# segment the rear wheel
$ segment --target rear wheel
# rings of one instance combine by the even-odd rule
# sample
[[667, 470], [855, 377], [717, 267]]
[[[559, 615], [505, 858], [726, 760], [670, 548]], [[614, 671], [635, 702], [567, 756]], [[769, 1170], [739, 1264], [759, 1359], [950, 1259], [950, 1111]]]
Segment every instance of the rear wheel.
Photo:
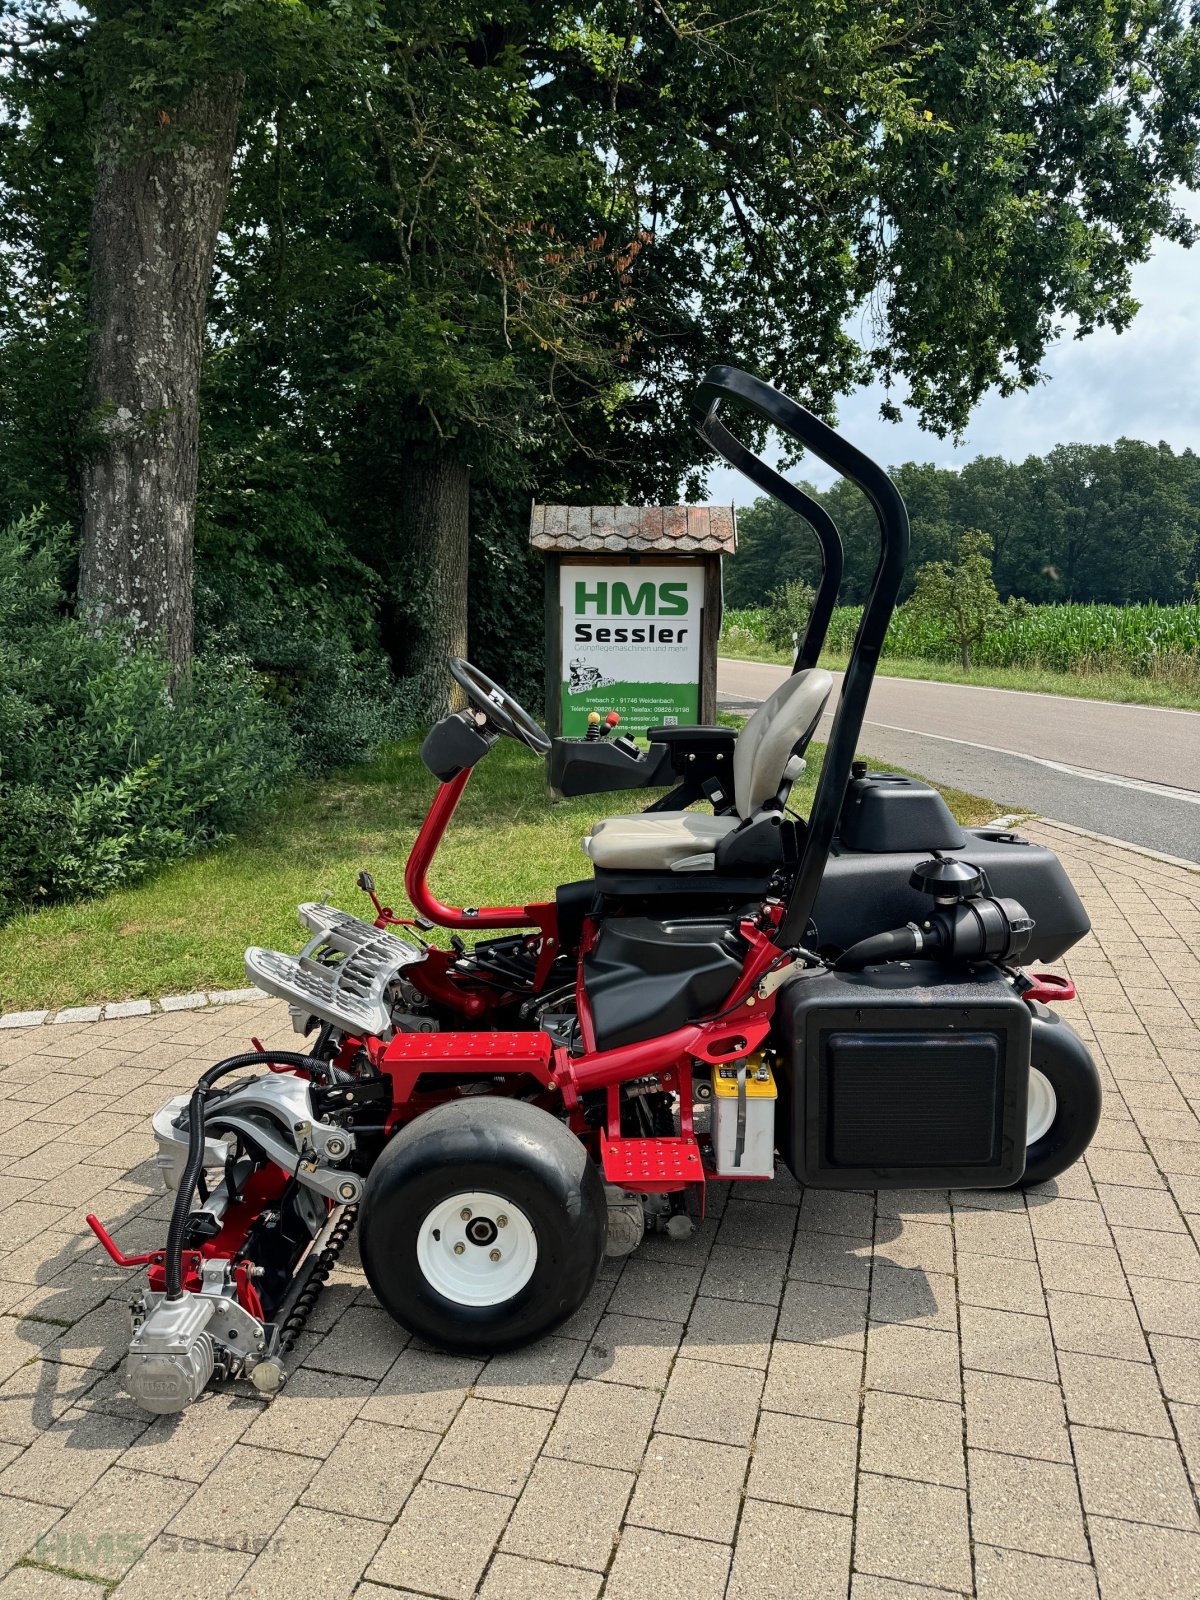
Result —
[[572, 1314], [590, 1291], [603, 1258], [607, 1231], [607, 1209], [603, 1184], [584, 1147], [566, 1127], [547, 1112], [519, 1101], [478, 1097], [449, 1103], [421, 1116], [388, 1144], [370, 1174], [363, 1198], [359, 1234], [362, 1262], [374, 1293], [395, 1320], [425, 1340], [444, 1349], [480, 1353], [514, 1347], [538, 1339]]
[[1069, 1025], [1040, 1003], [1034, 1011], [1027, 1121], [1027, 1145], [1026, 1168], [1020, 1183], [1023, 1188], [1047, 1181], [1061, 1174], [1083, 1154], [1095, 1133], [1101, 1115], [1102, 1093], [1099, 1075], [1088, 1050]]

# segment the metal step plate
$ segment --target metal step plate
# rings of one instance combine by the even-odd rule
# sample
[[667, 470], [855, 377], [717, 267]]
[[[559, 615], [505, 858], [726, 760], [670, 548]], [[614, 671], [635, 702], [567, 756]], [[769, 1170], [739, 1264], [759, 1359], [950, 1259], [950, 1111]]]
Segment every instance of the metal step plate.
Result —
[[605, 1178], [610, 1183], [635, 1192], [652, 1193], [674, 1190], [686, 1183], [703, 1183], [705, 1178], [698, 1144], [693, 1137], [621, 1138], [610, 1139], [602, 1130], [602, 1161]]

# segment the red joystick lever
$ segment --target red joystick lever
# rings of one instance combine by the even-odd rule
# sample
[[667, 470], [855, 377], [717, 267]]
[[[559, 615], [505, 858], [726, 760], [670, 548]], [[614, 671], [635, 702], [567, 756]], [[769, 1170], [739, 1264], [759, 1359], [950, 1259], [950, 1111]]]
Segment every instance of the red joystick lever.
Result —
[[614, 711], [610, 711], [604, 719], [604, 725], [598, 734], [601, 739], [608, 737], [620, 722], [620, 717], [618, 713]]

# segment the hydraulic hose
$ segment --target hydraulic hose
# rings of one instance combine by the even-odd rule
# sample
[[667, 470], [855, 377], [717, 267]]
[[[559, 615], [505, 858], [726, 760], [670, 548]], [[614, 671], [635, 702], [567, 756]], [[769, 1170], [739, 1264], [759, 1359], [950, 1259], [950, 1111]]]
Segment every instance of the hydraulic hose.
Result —
[[178, 1300], [183, 1296], [183, 1242], [194, 1194], [203, 1169], [205, 1134], [205, 1103], [207, 1095], [220, 1078], [245, 1067], [266, 1064], [278, 1064], [308, 1070], [315, 1076], [332, 1082], [348, 1076], [341, 1073], [329, 1062], [295, 1052], [253, 1051], [225, 1059], [206, 1071], [199, 1080], [188, 1105], [188, 1157], [177, 1188], [169, 1225], [164, 1264], [167, 1299]]
[[844, 951], [834, 964], [836, 971], [858, 971], [869, 965], [908, 959], [917, 954], [925, 941], [920, 930], [912, 924], [865, 938]]

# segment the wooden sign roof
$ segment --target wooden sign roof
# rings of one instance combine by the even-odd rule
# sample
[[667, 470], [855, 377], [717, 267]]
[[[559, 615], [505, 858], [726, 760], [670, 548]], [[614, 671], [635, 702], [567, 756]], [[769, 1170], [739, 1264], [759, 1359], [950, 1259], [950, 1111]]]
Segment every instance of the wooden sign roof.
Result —
[[567, 553], [641, 552], [664, 556], [700, 553], [730, 555], [736, 552], [736, 520], [733, 506], [688, 506], [648, 507], [620, 506], [545, 506], [533, 504], [530, 535], [532, 547], [541, 551]]

